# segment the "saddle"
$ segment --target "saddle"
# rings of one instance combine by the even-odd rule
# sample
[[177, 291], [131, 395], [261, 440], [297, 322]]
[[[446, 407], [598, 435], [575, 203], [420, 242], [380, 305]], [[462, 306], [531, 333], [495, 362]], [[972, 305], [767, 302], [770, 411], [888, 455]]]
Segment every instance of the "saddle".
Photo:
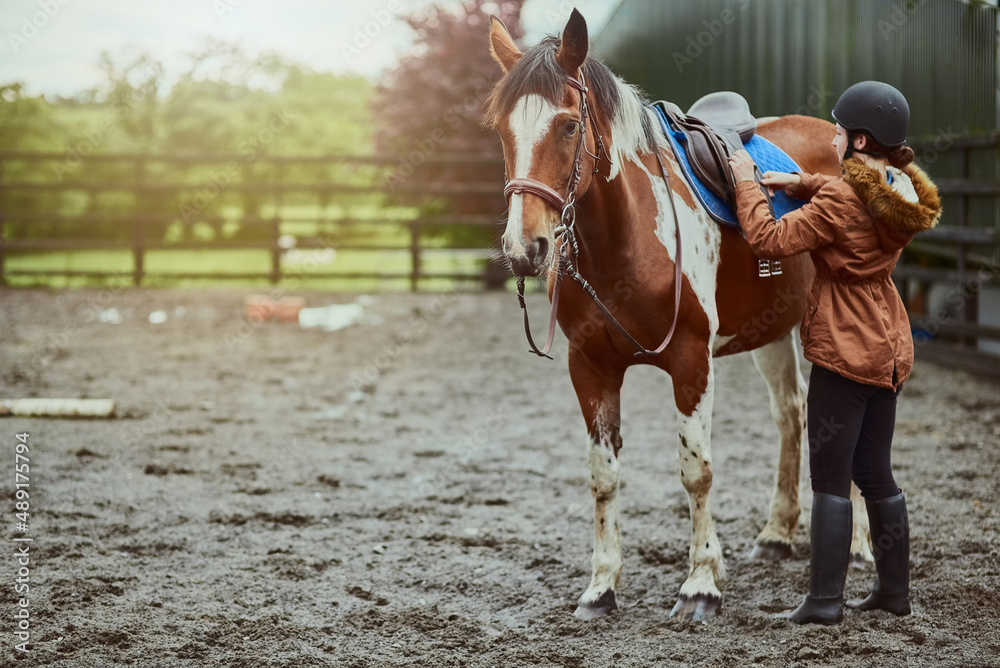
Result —
[[730, 156], [753, 138], [758, 124], [750, 109], [748, 103], [740, 94], [730, 91], [721, 91], [708, 94], [695, 102], [685, 114], [675, 104], [668, 102], [656, 102], [674, 129], [683, 134], [690, 166], [696, 177], [709, 189], [725, 201], [734, 212], [736, 205], [735, 199], [736, 183], [729, 165]]
[[[725, 91], [709, 94], [696, 101], [685, 115], [675, 104], [661, 101], [651, 105], [679, 163], [682, 172], [709, 216], [719, 224], [741, 229], [736, 215], [735, 182], [729, 163], [729, 156], [744, 147], [755, 161], [755, 179], [764, 193], [772, 216], [776, 219], [802, 206], [805, 202], [789, 197], [780, 189], [772, 196], [760, 183], [763, 170], [788, 172], [800, 171], [794, 160], [785, 152], [762, 136], [756, 134], [757, 123], [745, 99], [737, 93]], [[774, 276], [782, 273], [780, 260], [758, 260], [758, 276]]]

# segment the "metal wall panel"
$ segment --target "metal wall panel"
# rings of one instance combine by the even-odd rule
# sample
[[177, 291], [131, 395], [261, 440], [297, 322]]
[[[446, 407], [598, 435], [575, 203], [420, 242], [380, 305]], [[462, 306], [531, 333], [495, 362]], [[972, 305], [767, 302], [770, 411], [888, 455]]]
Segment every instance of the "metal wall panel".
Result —
[[[856, 81], [878, 79], [896, 86], [906, 95], [911, 107], [910, 138], [935, 138], [942, 150], [920, 148], [916, 159], [936, 178], [1000, 179], [1000, 153], [996, 146], [970, 150], [947, 150], [955, 136], [1000, 132], [998, 69], [998, 8], [995, 3], [954, 0], [623, 0], [604, 29], [592, 41], [594, 54], [631, 83], [641, 86], [652, 99], [668, 99], [684, 109], [704, 94], [725, 88], [743, 93], [757, 117], [798, 113], [830, 119], [830, 112], [841, 92]], [[978, 228], [1000, 228], [1000, 202], [997, 197], [946, 195], [942, 224]], [[1000, 259], [1000, 250], [994, 245], [968, 248], [983, 257]]]
[[[997, 7], [988, 3], [941, 0], [624, 0], [600, 34], [593, 39], [594, 51], [626, 79], [643, 87], [651, 97], [671, 100], [683, 108], [710, 91], [729, 88], [746, 95], [757, 115], [781, 115], [806, 108], [814, 115], [827, 118], [836, 98], [849, 84], [866, 79], [880, 79], [901, 88], [914, 110], [911, 135], [931, 135], [949, 126], [961, 134], [998, 130]], [[822, 103], [811, 105], [818, 93]]]

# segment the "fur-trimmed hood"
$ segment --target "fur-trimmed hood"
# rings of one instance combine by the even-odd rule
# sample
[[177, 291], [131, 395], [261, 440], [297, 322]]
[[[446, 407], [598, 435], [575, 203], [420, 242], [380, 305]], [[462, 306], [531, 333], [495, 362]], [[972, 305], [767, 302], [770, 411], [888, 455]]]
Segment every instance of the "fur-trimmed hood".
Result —
[[896, 251], [905, 246], [915, 234], [933, 228], [941, 216], [941, 205], [936, 186], [920, 168], [912, 164], [901, 170], [889, 167], [893, 175], [893, 182], [890, 186], [880, 172], [856, 158], [850, 158], [842, 163], [843, 178], [853, 189], [875, 219], [875, 225], [883, 250]]

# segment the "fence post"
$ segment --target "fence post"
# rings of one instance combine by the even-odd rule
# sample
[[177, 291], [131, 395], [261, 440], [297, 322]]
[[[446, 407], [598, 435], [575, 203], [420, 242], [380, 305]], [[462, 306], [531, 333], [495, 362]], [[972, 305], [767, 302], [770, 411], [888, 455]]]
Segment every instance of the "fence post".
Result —
[[4, 210], [5, 191], [3, 185], [3, 172], [4, 162], [0, 159], [0, 285], [7, 285], [7, 281], [5, 271], [5, 208]]
[[270, 278], [270, 283], [277, 284], [281, 279], [281, 247], [279, 246], [281, 218], [275, 214], [271, 220], [271, 244], [272, 264]]
[[271, 242], [272, 264], [270, 282], [275, 285], [281, 281], [281, 258], [282, 250], [279, 244], [281, 223], [280, 212], [283, 208], [283, 166], [282, 162], [272, 163], [275, 184], [276, 188], [272, 201], [274, 208], [271, 231]]
[[[968, 323], [975, 323], [978, 319], [978, 292], [970, 291], [962, 306], [963, 320]], [[966, 283], [968, 267], [968, 245], [964, 240], [958, 243], [957, 264], [960, 281]], [[969, 195], [963, 192], [960, 198], [959, 219], [959, 225], [964, 229], [968, 229], [970, 220], [969, 209]], [[960, 177], [963, 181], [968, 181], [969, 173], [969, 155], [971, 148], [964, 145], [961, 152]], [[962, 338], [962, 344], [975, 348], [977, 347], [977, 336], [973, 334]]]
[[135, 174], [137, 199], [133, 221], [133, 259], [134, 263], [133, 284], [137, 287], [141, 285], [144, 275], [144, 250], [143, 207], [139, 205], [143, 198], [142, 188], [144, 181], [144, 160], [140, 158], [135, 161]]
[[411, 220], [409, 224], [411, 239], [410, 247], [411, 257], [411, 273], [410, 280], [412, 292], [419, 292], [419, 280], [421, 272], [420, 224], [419, 220]]

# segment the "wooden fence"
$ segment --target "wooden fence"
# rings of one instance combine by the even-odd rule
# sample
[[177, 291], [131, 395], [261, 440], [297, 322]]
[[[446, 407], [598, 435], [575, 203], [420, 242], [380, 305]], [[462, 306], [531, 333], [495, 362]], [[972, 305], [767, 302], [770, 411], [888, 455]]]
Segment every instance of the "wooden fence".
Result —
[[[983, 314], [998, 320], [996, 308], [984, 314], [980, 306], [984, 288], [1000, 287], [1000, 134], [959, 137], [943, 132], [934, 137], [908, 142], [917, 154], [918, 161], [932, 176], [942, 197], [943, 213], [939, 226], [918, 236], [906, 249], [893, 274], [902, 297], [907, 306], [918, 352], [923, 356], [958, 365], [1000, 378], [1000, 368], [995, 355], [982, 355], [980, 343], [991, 340], [993, 346], [1000, 344], [1000, 326], [981, 323]], [[933, 307], [923, 296], [930, 285], [947, 286], [948, 292], [945, 307]]]
[[[0, 152], [0, 283], [15, 277], [43, 278], [53, 276], [105, 279], [121, 276], [121, 272], [60, 270], [10, 269], [4, 260], [12, 251], [129, 250], [132, 256], [132, 284], [139, 286], [147, 279], [266, 279], [275, 284], [288, 276], [280, 261], [288, 249], [279, 243], [288, 224], [309, 223], [346, 230], [335, 251], [406, 251], [409, 255], [410, 271], [387, 272], [376, 268], [365, 271], [337, 272], [310, 271], [309, 279], [404, 279], [416, 291], [423, 280], [485, 281], [487, 287], [502, 286], [506, 276], [492, 259], [495, 254], [486, 244], [464, 248], [427, 242], [427, 230], [447, 227], [481, 229], [488, 240], [503, 213], [495, 204], [502, 191], [502, 165], [493, 157], [478, 155], [430, 156], [425, 164], [451, 165], [466, 164], [495, 169], [497, 178], [488, 183], [396, 183], [392, 190], [400, 196], [481, 198], [485, 204], [477, 215], [436, 215], [399, 218], [365, 218], [282, 215], [283, 204], [292, 196], [309, 196], [319, 199], [353, 196], [385, 196], [388, 190], [382, 175], [399, 163], [397, 156], [254, 157], [252, 172], [268, 175], [262, 179], [232, 177], [229, 182], [176, 180], [165, 181], [152, 177], [166, 166], [204, 168], [237, 164], [242, 172], [248, 157], [217, 154], [137, 155], [91, 155], [84, 160], [88, 167], [104, 165], [116, 178], [90, 179], [83, 169], [66, 170], [71, 178], [47, 179], [67, 163], [67, 154]], [[251, 272], [147, 272], [145, 258], [150, 251], [189, 251], [194, 250], [264, 250], [270, 254], [270, 270]], [[229, 197], [250, 194], [269, 199], [275, 214], [263, 216], [251, 213], [235, 217], [196, 211], [188, 214], [183, 210], [185, 196], [222, 191]], [[218, 226], [234, 222], [241, 228], [257, 228], [257, 232], [233, 239], [167, 241], [149, 233], [151, 226], [159, 229], [182, 220]], [[11, 233], [14, 226], [44, 225], [114, 225], [130, 230], [126, 238], [84, 238], [60, 235], [56, 238]], [[484, 263], [479, 272], [435, 272], [425, 269], [425, 258], [434, 253], [476, 254]], [[370, 169], [371, 177], [360, 181], [291, 181], [286, 175], [302, 168]], [[408, 243], [370, 244], [350, 240], [349, 229], [357, 225], [406, 227]], [[46, 211], [46, 206], [18, 206], [18, 198], [35, 197], [34, 203], [67, 195], [84, 198], [83, 212]], [[135, 204], [127, 210], [101, 210], [95, 202], [108, 193], [127, 194]], [[301, 250], [330, 248], [330, 244], [315, 234], [297, 238], [294, 248]], [[171, 204], [151, 211], [140, 204], [151, 197]]]
[[[496, 178], [482, 183], [395, 184], [396, 193], [432, 197], [476, 197], [484, 202], [477, 215], [445, 215], [389, 219], [364, 219], [367, 225], [405, 226], [407, 243], [369, 244], [351, 240], [349, 229], [360, 220], [281, 215], [283, 200], [296, 194], [327, 199], [334, 196], [385, 195], [386, 183], [381, 179], [302, 181], [286, 178], [302, 165], [384, 169], [395, 166], [399, 158], [338, 156], [318, 157], [258, 157], [270, 178], [234, 180], [225, 187], [230, 193], [251, 193], [272, 199], [275, 215], [243, 215], [237, 219], [199, 214], [198, 221], [216, 225], [228, 222], [263, 232], [249, 238], [169, 241], [149, 235], [150, 226], [162, 226], [180, 219], [176, 204], [181, 194], [212, 186], [204, 182], [167, 182], [150, 177], [152, 165], [225, 165], [238, 158], [226, 155], [134, 155], [90, 156], [87, 165], [106, 163], [128, 167], [133, 178], [115, 180], [86, 178], [58, 181], [21, 176], [35, 172], [11, 166], [65, 161], [65, 154], [0, 153], [0, 282], [13, 277], [80, 276], [95, 279], [120, 277], [121, 272], [11, 269], [4, 265], [9, 252], [99, 249], [129, 250], [132, 257], [131, 280], [137, 286], [147, 279], [266, 279], [276, 284], [289, 274], [282, 269], [283, 226], [306, 223], [340, 226], [346, 230], [334, 246], [336, 251], [393, 251], [409, 253], [409, 271], [309, 272], [309, 278], [392, 279], [408, 281], [411, 290], [418, 290], [422, 281], [433, 278], [472, 282], [489, 287], [503, 287], [509, 273], [490, 259], [489, 243], [463, 248], [428, 245], [425, 231], [444, 226], [497, 232], [503, 199], [498, 200], [503, 166], [481, 155], [433, 156], [426, 161], [443, 165], [465, 164], [496, 170]], [[939, 228], [923, 234], [907, 248], [893, 276], [908, 307], [915, 332], [957, 344], [949, 359], [975, 351], [980, 340], [1000, 340], [1000, 326], [980, 323], [980, 298], [983, 287], [1000, 284], [1000, 134], [958, 138], [947, 133], [910, 143], [938, 185], [944, 201], [945, 215]], [[231, 273], [193, 272], [155, 274], [146, 271], [145, 255], [151, 251], [258, 249], [270, 254], [268, 271]], [[79, 213], [42, 212], [16, 206], [18, 197], [31, 194], [54, 198], [73, 192], [90, 202], [109, 192], [129, 193], [137, 204], [131, 211], [101, 211], [89, 206]], [[86, 226], [111, 223], [129, 230], [128, 238], [45, 238], [11, 234], [12, 227], [55, 222]], [[481, 271], [434, 272], [424, 269], [428, 253], [471, 252], [483, 260]], [[950, 285], [959, 308], [948, 314], [926, 313], [920, 306], [920, 292], [931, 285]], [[143, 210], [143, 197], [165, 197], [174, 203], [172, 210]], [[322, 249], [331, 245], [314, 235], [296, 238], [297, 250]]]

